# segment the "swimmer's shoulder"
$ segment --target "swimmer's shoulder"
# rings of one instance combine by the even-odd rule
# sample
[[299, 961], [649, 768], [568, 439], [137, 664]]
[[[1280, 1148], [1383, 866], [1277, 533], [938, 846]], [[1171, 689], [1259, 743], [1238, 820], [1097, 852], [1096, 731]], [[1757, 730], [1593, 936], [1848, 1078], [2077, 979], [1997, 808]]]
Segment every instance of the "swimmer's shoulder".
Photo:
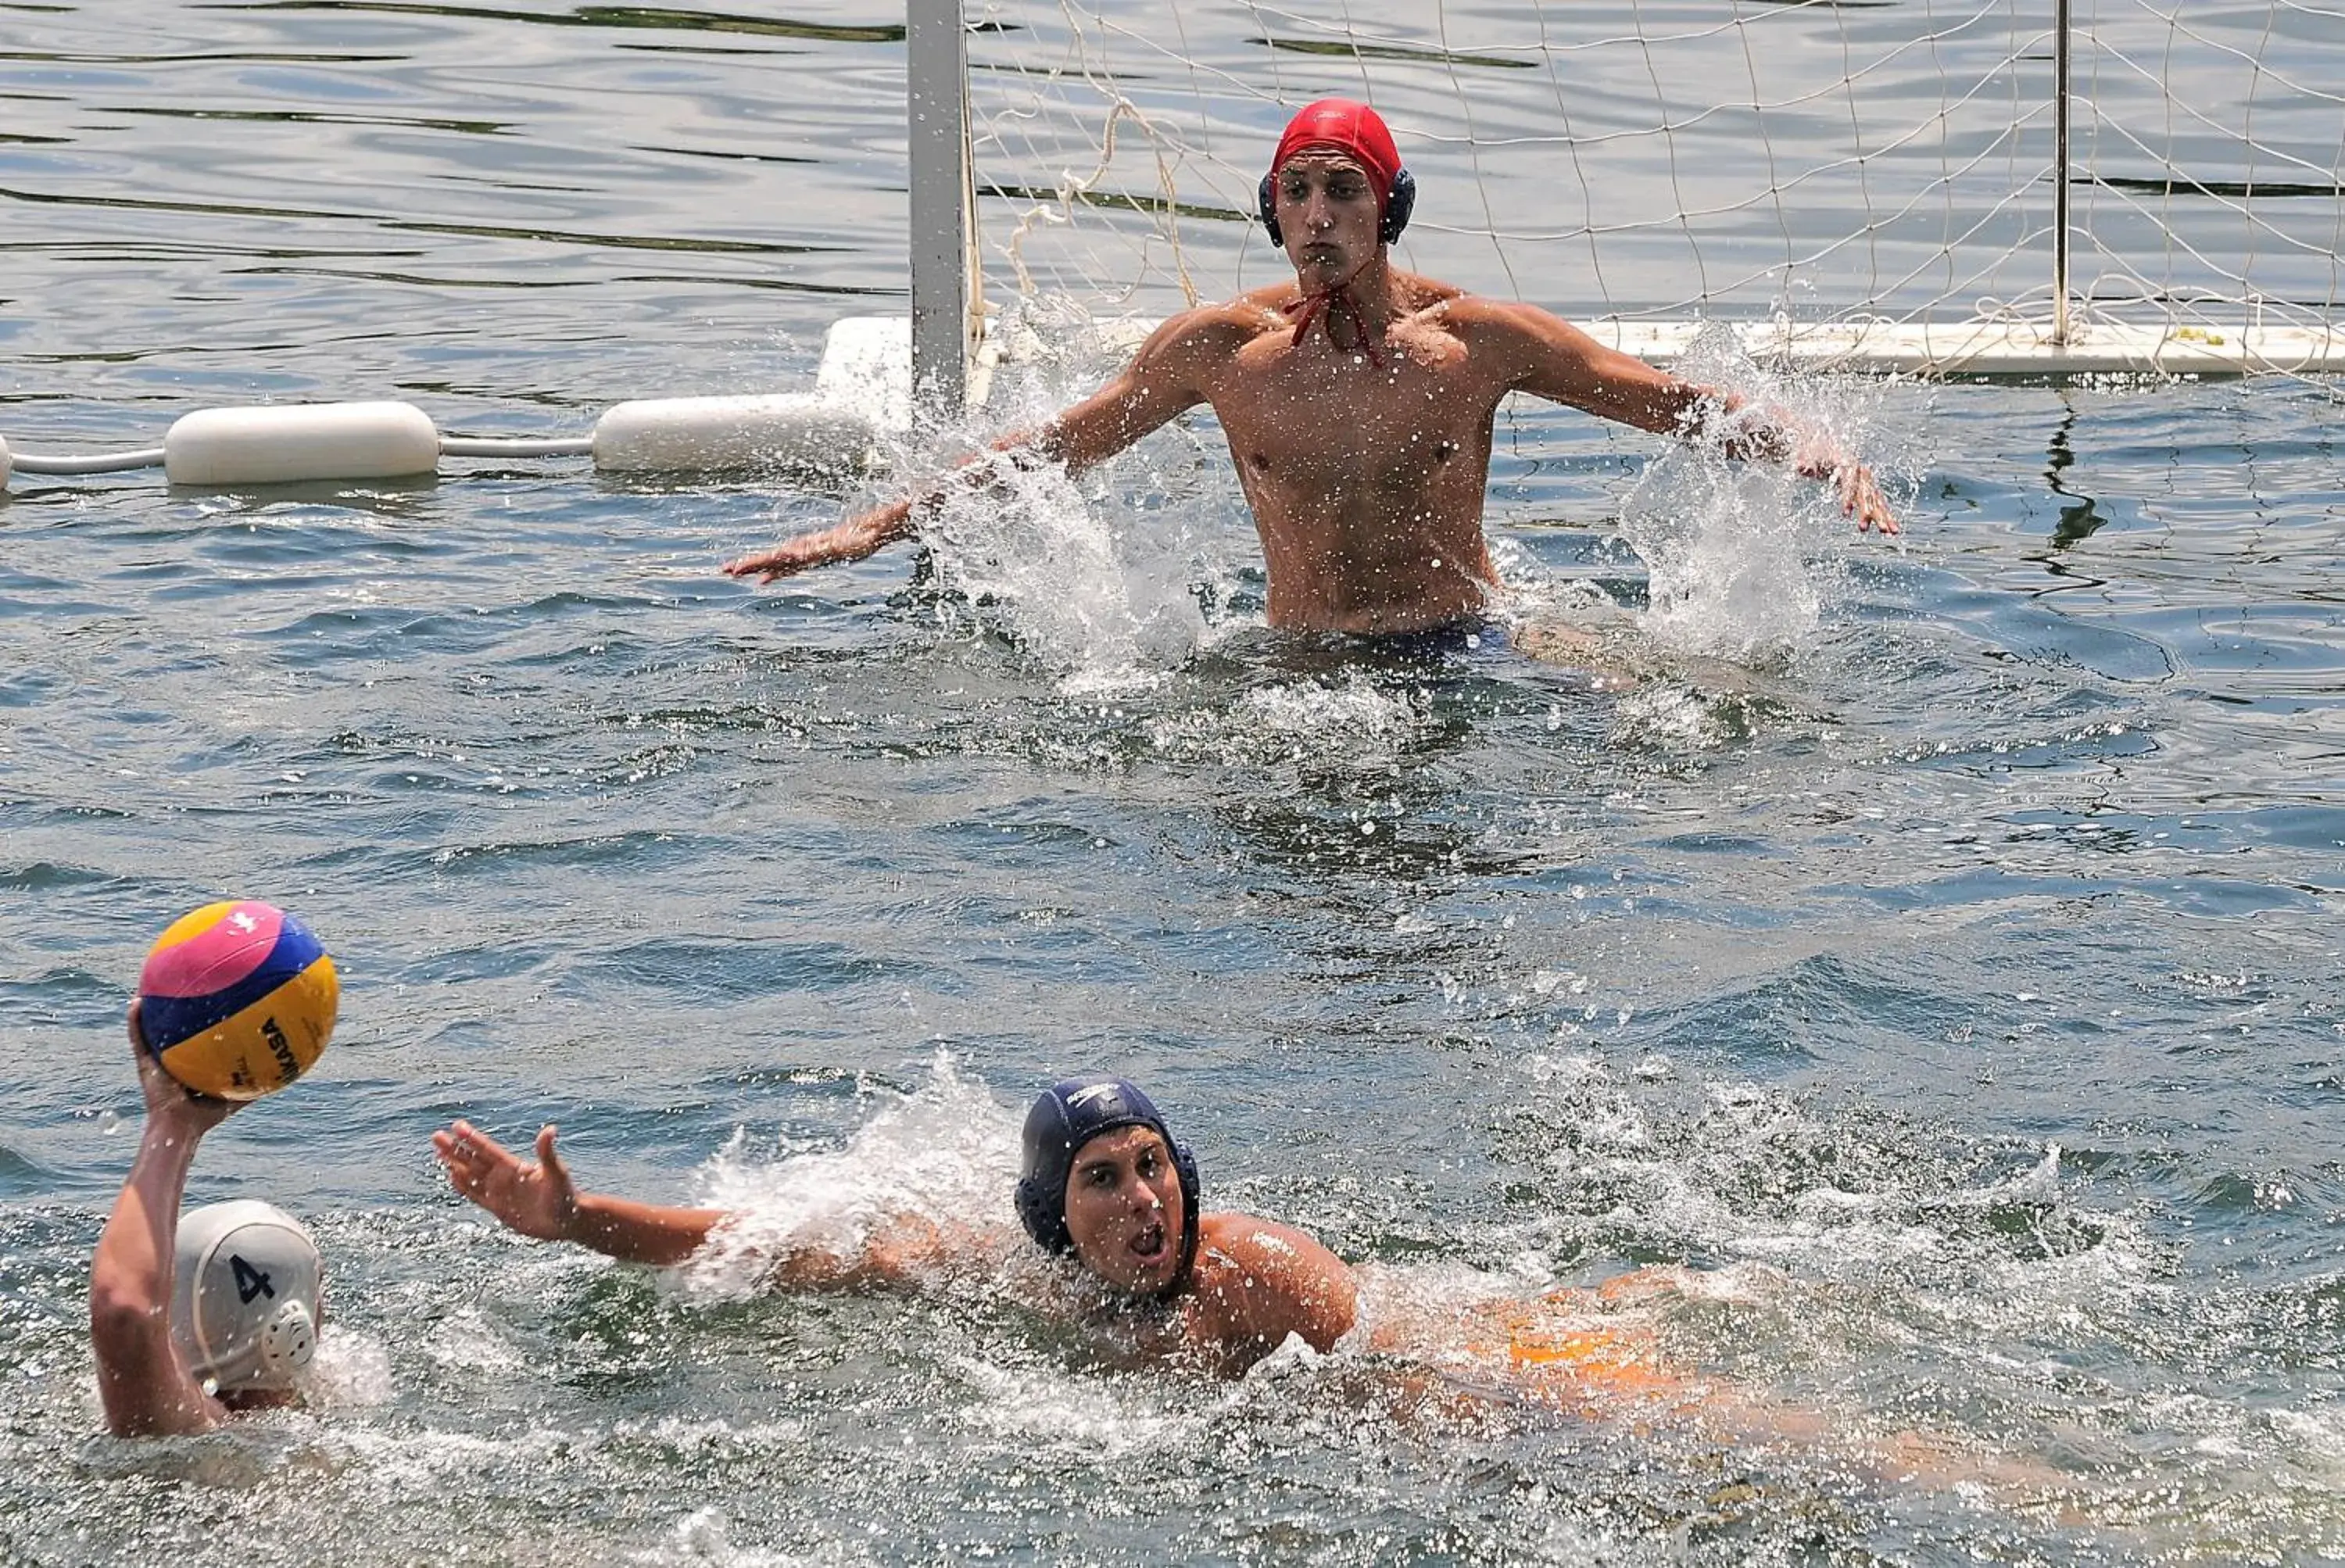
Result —
[[1411, 319], [1424, 330], [1440, 331], [1461, 347], [1467, 361], [1501, 384], [1555, 397], [1557, 385], [1577, 386], [1606, 351], [1584, 331], [1541, 306], [1460, 291], [1440, 300]]
[[1350, 1329], [1357, 1310], [1357, 1287], [1350, 1268], [1312, 1236], [1293, 1227], [1247, 1214], [1223, 1213], [1203, 1216], [1193, 1283], [1198, 1321], [1213, 1338], [1270, 1349], [1295, 1333], [1324, 1352]]
[[1478, 298], [1458, 286], [1425, 275], [1409, 272], [1395, 268], [1391, 273], [1393, 286], [1404, 313], [1438, 320], [1462, 302], [1470, 304]]
[[1290, 329], [1294, 324], [1286, 311], [1304, 298], [1299, 284], [1291, 278], [1239, 295], [1205, 310], [1222, 314], [1232, 323], [1255, 331]]
[[1208, 395], [1219, 374], [1252, 342], [1292, 323], [1259, 298], [1276, 290], [1261, 290], [1255, 294], [1181, 311], [1161, 322], [1134, 353], [1125, 376], [1150, 379], [1163, 375]]
[[1267, 1259], [1282, 1263], [1294, 1257], [1322, 1254], [1333, 1257], [1316, 1239], [1291, 1227], [1256, 1216], [1233, 1212], [1203, 1214], [1200, 1225], [1200, 1256], [1209, 1250], [1241, 1263], [1254, 1263]]
[[1407, 309], [1403, 330], [1412, 333], [1446, 338], [1465, 351], [1470, 363], [1512, 365], [1558, 333], [1571, 333], [1568, 324], [1537, 306], [1478, 294], [1430, 278], [1404, 274], [1397, 280]]
[[1518, 300], [1504, 300], [1441, 285], [1445, 292], [1430, 298], [1416, 314], [1429, 323], [1437, 323], [1465, 339], [1506, 340], [1545, 335], [1558, 328], [1572, 331], [1571, 325], [1544, 308]]
[[1293, 324], [1281, 307], [1299, 297], [1293, 283], [1267, 287], [1223, 301], [1195, 307], [1170, 317], [1152, 334], [1142, 352], [1187, 351], [1233, 351], [1266, 333], [1286, 331]]

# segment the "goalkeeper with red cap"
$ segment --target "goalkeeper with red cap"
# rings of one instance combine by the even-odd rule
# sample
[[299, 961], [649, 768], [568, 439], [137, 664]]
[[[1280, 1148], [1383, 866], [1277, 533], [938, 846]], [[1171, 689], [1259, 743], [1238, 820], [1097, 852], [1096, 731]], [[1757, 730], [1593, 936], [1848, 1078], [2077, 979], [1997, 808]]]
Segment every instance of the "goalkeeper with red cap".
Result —
[[[1478, 620], [1498, 584], [1482, 528], [1495, 413], [1508, 392], [1526, 392], [1657, 433], [1709, 433], [1731, 455], [1778, 462], [1832, 484], [1861, 530], [1898, 531], [1871, 472], [1832, 443], [1724, 393], [1682, 380], [1609, 348], [1540, 308], [1477, 296], [1393, 265], [1388, 249], [1409, 220], [1416, 189], [1387, 127], [1367, 105], [1332, 98], [1307, 106], [1287, 126], [1260, 189], [1261, 218], [1294, 268], [1294, 280], [1171, 318], [1102, 390], [1045, 423], [996, 443], [1012, 463], [1055, 462], [1076, 473], [1108, 459], [1189, 409], [1208, 404], [1220, 420], [1261, 540], [1268, 575], [1267, 618], [1273, 626], [1354, 634], [1416, 633]], [[818, 565], [862, 558], [918, 531], [921, 512], [947, 493], [934, 487], [726, 565], [728, 574], [769, 581]]]

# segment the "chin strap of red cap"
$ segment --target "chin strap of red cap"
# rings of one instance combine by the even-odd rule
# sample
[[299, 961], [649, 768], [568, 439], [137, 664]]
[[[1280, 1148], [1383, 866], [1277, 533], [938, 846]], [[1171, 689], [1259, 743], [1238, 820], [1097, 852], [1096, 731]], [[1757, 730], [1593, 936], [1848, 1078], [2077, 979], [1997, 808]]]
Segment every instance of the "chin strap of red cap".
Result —
[[1325, 321], [1330, 344], [1341, 350], [1335, 338], [1333, 320], [1339, 311], [1351, 325], [1359, 348], [1373, 367], [1382, 369], [1385, 361], [1370, 331], [1365, 311], [1352, 293], [1350, 286], [1369, 263], [1365, 260], [1341, 281], [1320, 290], [1309, 291], [1280, 307], [1283, 312], [1295, 319], [1294, 341], [1299, 346], [1316, 321]]

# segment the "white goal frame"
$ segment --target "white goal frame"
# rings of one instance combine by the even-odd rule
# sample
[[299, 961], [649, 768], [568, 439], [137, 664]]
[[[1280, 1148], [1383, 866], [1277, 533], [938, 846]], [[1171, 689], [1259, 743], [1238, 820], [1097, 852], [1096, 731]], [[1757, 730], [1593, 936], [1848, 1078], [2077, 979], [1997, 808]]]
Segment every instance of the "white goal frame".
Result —
[[[2192, 300], [2156, 320], [2123, 319], [2081, 294], [2071, 277], [2078, 182], [2117, 189], [2080, 167], [2072, 137], [2072, 113], [2091, 103], [2072, 83], [2080, 29], [2070, 0], [2054, 0], [2052, 15], [2022, 37], [2027, 20], [2015, 7], [2012, 59], [2035, 61], [2039, 46], [2051, 52], [2050, 102], [2026, 110], [2050, 116], [2055, 147], [2043, 178], [2022, 167], [2005, 205], [2031, 213], [2027, 249], [2043, 249], [2041, 280], [2025, 309], [1908, 316], [1859, 310], [1808, 320], [1785, 311], [1660, 315], [1607, 310], [1601, 302], [1566, 311], [1601, 341], [1661, 363], [1677, 357], [1699, 331], [1724, 320], [1754, 356], [1794, 364], [1933, 376], [2066, 375], [2096, 372], [2210, 375], [2345, 372], [2345, 326], [2335, 311], [2267, 301], [2244, 290], [2237, 300]], [[981, 392], [989, 363], [1015, 351], [1008, 340], [987, 331], [1001, 302], [988, 305], [979, 268], [980, 205], [1002, 195], [972, 160], [966, 0], [907, 0], [915, 386], [953, 406], [970, 386]], [[1101, 191], [1088, 188], [1082, 169], [1053, 169], [1044, 200], [1029, 188], [1017, 192], [1049, 221], [1081, 217], [1110, 205], [1151, 207], [1178, 265], [1183, 195], [1160, 154], [1160, 192]], [[1118, 137], [1147, 137], [1149, 115], [1121, 96], [1112, 72], [1101, 71], [1097, 134], [1109, 158]], [[1076, 11], [1071, 0], [983, 0], [994, 33], [1016, 32]], [[2328, 96], [2271, 70], [2272, 90]], [[2282, 6], [2311, 15], [2330, 0], [2279, 0]], [[2168, 168], [2167, 196], [2188, 188], [2189, 175]], [[1383, 46], [1354, 43], [1365, 66]], [[1012, 237], [1009, 270], [1026, 281]], [[2245, 209], [2255, 189], [2219, 198]], [[1280, 21], [1294, 15], [1257, 4], [1258, 14]], [[2345, 127], [2345, 97], [2336, 97], [2340, 127]], [[2345, 9], [2334, 14], [2345, 38]]]

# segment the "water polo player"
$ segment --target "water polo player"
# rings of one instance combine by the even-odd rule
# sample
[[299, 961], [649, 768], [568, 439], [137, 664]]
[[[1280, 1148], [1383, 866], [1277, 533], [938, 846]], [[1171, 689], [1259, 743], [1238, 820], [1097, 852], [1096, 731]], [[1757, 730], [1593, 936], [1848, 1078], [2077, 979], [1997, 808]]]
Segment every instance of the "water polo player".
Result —
[[[773, 1288], [965, 1288], [973, 1265], [992, 1284], [1011, 1282], [1033, 1247], [1072, 1262], [1073, 1292], [1020, 1291], [1039, 1305], [1081, 1311], [1138, 1352], [1176, 1357], [1234, 1377], [1293, 1338], [1327, 1353], [1340, 1342], [1379, 1358], [1389, 1410], [1536, 1405], [1580, 1419], [1667, 1420], [1725, 1441], [1828, 1445], [1884, 1480], [2033, 1490], [2057, 1482], [2049, 1470], [1976, 1453], [1925, 1432], [1845, 1435], [1818, 1413], [1774, 1404], [1690, 1371], [1664, 1354], [1651, 1308], [1681, 1295], [1733, 1289], [1698, 1271], [1654, 1267], [1528, 1298], [1446, 1287], [1428, 1292], [1391, 1269], [1355, 1271], [1308, 1234], [1254, 1216], [1202, 1211], [1196, 1163], [1145, 1094], [1127, 1081], [1096, 1074], [1059, 1082], [1034, 1101], [1023, 1123], [1021, 1170], [1011, 1196], [1026, 1237], [995, 1227], [901, 1217], [844, 1252], [801, 1243], [773, 1253], [761, 1235], [751, 1247]], [[533, 1161], [521, 1158], [462, 1120], [432, 1136], [453, 1188], [521, 1235], [576, 1243], [624, 1261], [671, 1267], [726, 1247], [730, 1210], [656, 1207], [579, 1190], [556, 1152], [553, 1126], [539, 1131]]]
[[[1028, 1235], [1047, 1252], [1068, 1257], [1112, 1308], [1162, 1308], [1122, 1316], [1152, 1350], [1195, 1352], [1218, 1369], [1237, 1373], [1293, 1335], [1327, 1351], [1353, 1325], [1356, 1295], [1350, 1268], [1314, 1238], [1284, 1225], [1242, 1214], [1202, 1212], [1194, 1162], [1142, 1091], [1121, 1079], [1093, 1076], [1063, 1081], [1037, 1098], [1023, 1125], [1023, 1167], [1013, 1202]], [[624, 1260], [667, 1267], [686, 1261], [729, 1217], [723, 1209], [662, 1207], [578, 1190], [555, 1150], [555, 1128], [540, 1130], [533, 1161], [523, 1160], [467, 1123], [458, 1122], [432, 1137], [454, 1189], [523, 1236], [576, 1243]], [[1002, 1233], [976, 1227], [946, 1228], [919, 1221], [873, 1238], [849, 1257], [806, 1248], [775, 1260], [768, 1278], [785, 1290], [909, 1284], [956, 1261], [997, 1259], [1002, 1251]]]
[[[1410, 633], [1478, 621], [1499, 582], [1485, 542], [1482, 516], [1497, 410], [1508, 392], [1522, 392], [1648, 430], [1710, 438], [1731, 455], [1786, 463], [1806, 476], [1831, 481], [1861, 529], [1897, 530], [1870, 471], [1826, 437], [1616, 351], [1536, 306], [1484, 299], [1392, 265], [1388, 249], [1407, 223], [1416, 193], [1388, 128], [1368, 106], [1333, 98], [1305, 107], [1284, 129], [1260, 191], [1261, 218], [1295, 270], [1293, 280], [1170, 318], [1107, 387], [1042, 425], [995, 443], [1010, 463], [1089, 469], [1201, 403], [1217, 414], [1259, 535], [1268, 572], [1267, 619], [1273, 626], [1345, 633]], [[941, 484], [726, 565], [727, 573], [768, 581], [816, 566], [862, 558], [917, 531], [919, 513], [949, 494]], [[986, 465], [970, 465], [962, 478], [980, 482]]]
[[[1360, 1284], [1352, 1268], [1309, 1234], [1253, 1215], [1203, 1212], [1196, 1162], [1145, 1094], [1126, 1080], [1094, 1074], [1057, 1083], [1034, 1101], [1023, 1123], [1021, 1170], [1011, 1196], [1026, 1237], [1046, 1253], [1071, 1261], [1090, 1290], [1036, 1297], [1040, 1303], [1097, 1310], [1137, 1350], [1187, 1358], [1234, 1377], [1294, 1335], [1324, 1354], [1352, 1331], [1360, 1310]], [[1591, 1290], [1561, 1291], [1531, 1302], [1508, 1299], [1389, 1312], [1363, 1347], [1445, 1367], [1453, 1394], [1497, 1380], [1583, 1412], [1629, 1400], [1683, 1404], [1689, 1384], [1663, 1365], [1650, 1330], [1623, 1323], [1620, 1303], [1674, 1287], [1674, 1271], [1645, 1269]], [[668, 1267], [687, 1262], [734, 1217], [725, 1209], [664, 1207], [578, 1190], [555, 1150], [555, 1128], [541, 1129], [531, 1162], [461, 1120], [432, 1137], [453, 1188], [521, 1235], [576, 1243], [624, 1261]], [[845, 1255], [806, 1246], [765, 1259], [766, 1281], [783, 1290], [950, 1284], [972, 1263], [1000, 1279], [1015, 1273], [1021, 1240], [1002, 1230], [904, 1217]]]
[[250, 1200], [216, 1204], [181, 1214], [184, 1189], [200, 1139], [243, 1104], [193, 1094], [168, 1073], [145, 1045], [136, 1003], [129, 1013], [129, 1032], [146, 1107], [144, 1129], [131, 1168], [101, 1236], [92, 1264], [89, 1296], [92, 1345], [108, 1430], [120, 1436], [180, 1435], [210, 1430], [231, 1410], [290, 1400], [316, 1347], [322, 1287], [321, 1261], [306, 1231], [279, 1209]]

